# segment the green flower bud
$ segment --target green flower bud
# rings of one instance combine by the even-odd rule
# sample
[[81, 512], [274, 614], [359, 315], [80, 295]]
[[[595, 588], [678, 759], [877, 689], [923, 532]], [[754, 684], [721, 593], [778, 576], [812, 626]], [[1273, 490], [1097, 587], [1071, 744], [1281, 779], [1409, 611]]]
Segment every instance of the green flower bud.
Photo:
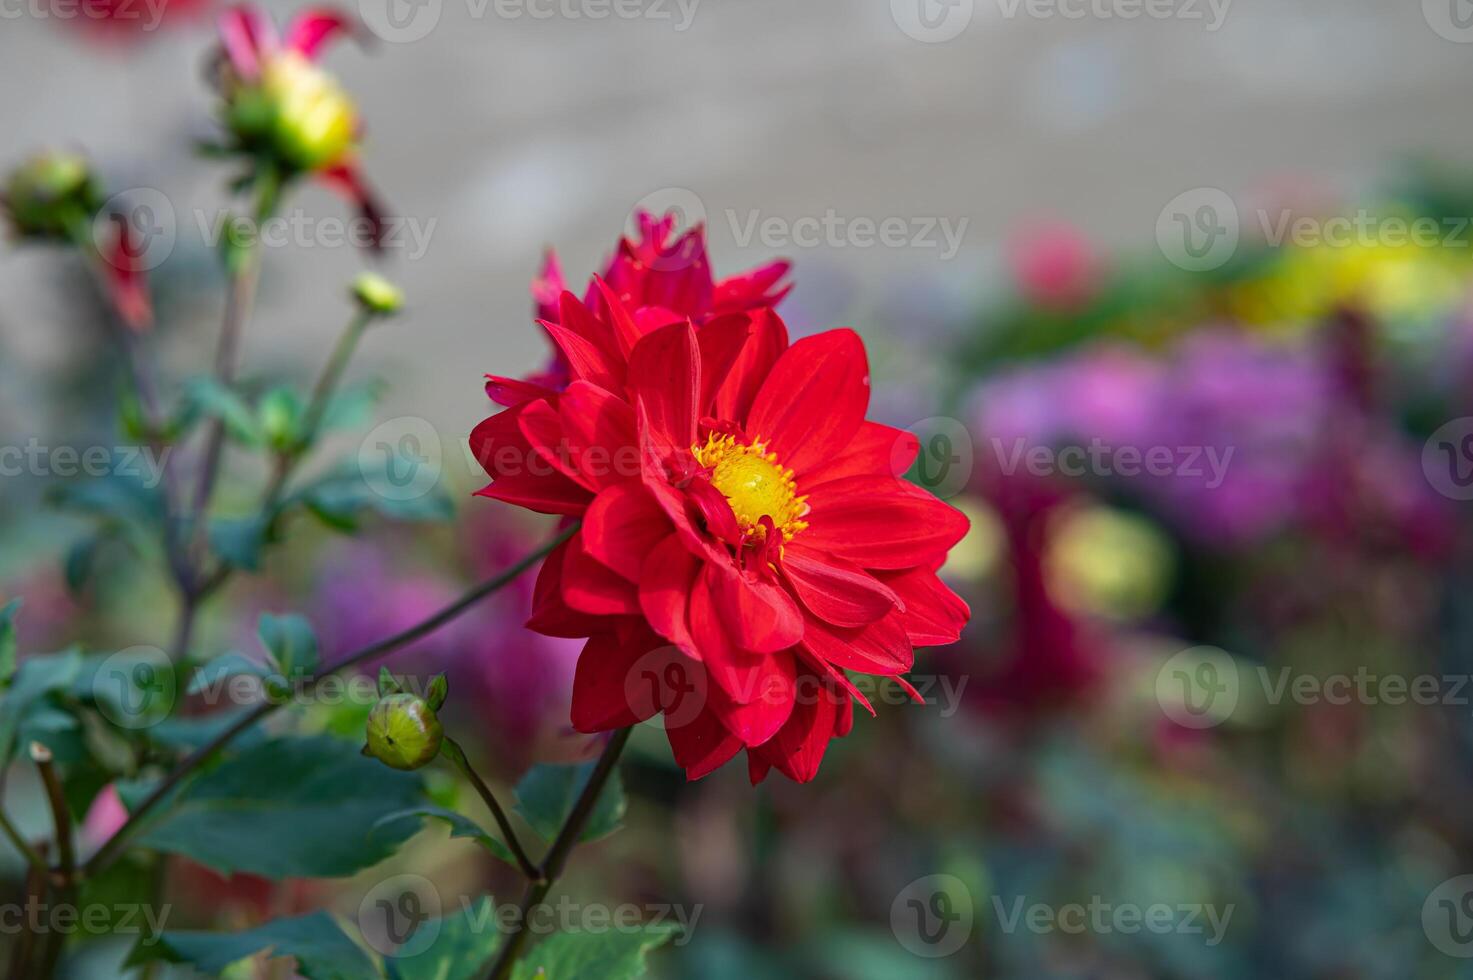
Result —
[[414, 770], [429, 764], [439, 753], [443, 739], [443, 729], [433, 707], [423, 699], [408, 693], [394, 693], [381, 698], [370, 713], [367, 726], [367, 743], [362, 754], [376, 758], [393, 769]]
[[274, 449], [286, 450], [295, 445], [298, 432], [298, 422], [303, 410], [296, 393], [286, 388], [272, 388], [262, 399], [258, 406], [258, 417], [268, 442]]
[[102, 191], [85, 158], [69, 153], [45, 153], [31, 159], [12, 173], [0, 198], [17, 233], [23, 236], [50, 238], [64, 238], [77, 223], [91, 221], [102, 205]]
[[382, 276], [369, 272], [363, 272], [355, 279], [352, 289], [353, 297], [365, 310], [380, 316], [392, 316], [402, 309], [404, 298], [402, 291]]

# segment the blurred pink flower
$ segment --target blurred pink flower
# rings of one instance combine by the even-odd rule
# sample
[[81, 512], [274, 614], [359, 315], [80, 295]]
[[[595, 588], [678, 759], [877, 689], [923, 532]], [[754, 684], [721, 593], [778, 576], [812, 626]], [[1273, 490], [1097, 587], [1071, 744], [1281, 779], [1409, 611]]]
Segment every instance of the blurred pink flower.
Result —
[[83, 838], [88, 847], [97, 848], [107, 842], [127, 821], [128, 813], [121, 800], [115, 784], [109, 784], [96, 796], [84, 819], [83, 830]]
[[1032, 226], [1015, 235], [1009, 245], [1009, 259], [1014, 278], [1021, 292], [1031, 303], [1055, 310], [1076, 309], [1085, 304], [1098, 292], [1104, 278], [1106, 262], [1103, 256], [1074, 225], [1062, 222], [1050, 222]]

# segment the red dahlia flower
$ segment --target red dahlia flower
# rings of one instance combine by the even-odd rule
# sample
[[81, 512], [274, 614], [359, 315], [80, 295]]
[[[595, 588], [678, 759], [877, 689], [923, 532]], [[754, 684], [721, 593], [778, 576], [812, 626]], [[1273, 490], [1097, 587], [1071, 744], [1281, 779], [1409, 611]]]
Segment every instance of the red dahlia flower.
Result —
[[309, 173], [348, 199], [373, 226], [375, 244], [380, 246], [385, 230], [381, 208], [375, 201], [359, 173], [356, 156], [361, 127], [354, 105], [332, 77], [315, 63], [320, 51], [329, 40], [355, 30], [350, 16], [336, 10], [309, 8], [296, 15], [282, 41], [269, 17], [254, 5], [246, 4], [226, 10], [219, 19], [223, 60], [219, 87], [224, 100], [224, 121], [235, 142], [231, 149], [277, 170], [284, 179]]
[[[703, 228], [698, 226], [672, 239], [677, 221], [672, 213], [660, 218], [641, 210], [635, 216], [639, 230], [638, 239], [622, 238], [600, 277], [596, 275], [586, 288], [582, 305], [595, 310], [606, 320], [611, 317], [604, 291], [616, 297], [645, 329], [689, 318], [697, 327], [717, 316], [777, 307], [791, 287], [780, 284], [791, 266], [783, 259], [718, 282], [712, 278]], [[487, 392], [498, 403], [514, 405], [530, 395], [562, 390], [571, 380], [568, 360], [555, 340], [553, 360], [542, 373], [520, 382], [495, 377]], [[557, 253], [548, 250], [541, 273], [531, 286], [538, 321], [548, 329], [562, 322], [561, 298], [566, 291]]]
[[865, 420], [870, 378], [863, 344], [852, 330], [834, 330], [789, 344], [785, 326], [770, 309], [713, 317], [698, 330], [689, 319], [648, 328], [610, 289], [600, 288], [606, 318], [565, 293], [549, 331], [569, 366], [567, 390], [528, 398], [476, 427], [471, 446], [494, 480], [479, 494], [583, 521], [575, 535], [548, 558], [538, 579], [531, 628], [546, 635], [588, 638], [577, 665], [572, 706], [573, 727], [586, 733], [625, 727], [662, 712], [676, 760], [694, 780], [746, 749], [754, 783], [774, 767], [798, 782], [813, 779], [829, 741], [850, 731], [854, 699], [872, 709], [847, 672], [900, 678], [913, 664], [913, 646], [955, 642], [970, 612], [939, 580], [935, 571], [969, 525], [962, 514], [898, 477], [914, 460], [918, 442], [908, 433]]

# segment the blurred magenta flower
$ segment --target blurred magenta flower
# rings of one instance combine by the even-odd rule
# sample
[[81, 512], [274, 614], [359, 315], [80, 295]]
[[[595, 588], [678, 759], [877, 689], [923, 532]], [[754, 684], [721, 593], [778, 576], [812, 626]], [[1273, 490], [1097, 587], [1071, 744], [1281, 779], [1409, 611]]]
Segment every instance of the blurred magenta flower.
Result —
[[1028, 227], [1014, 236], [1009, 244], [1009, 261], [1014, 279], [1020, 291], [1029, 302], [1049, 309], [1062, 310], [1076, 309], [1090, 302], [1102, 285], [1106, 270], [1106, 259], [1074, 225], [1064, 222], [1047, 222]]

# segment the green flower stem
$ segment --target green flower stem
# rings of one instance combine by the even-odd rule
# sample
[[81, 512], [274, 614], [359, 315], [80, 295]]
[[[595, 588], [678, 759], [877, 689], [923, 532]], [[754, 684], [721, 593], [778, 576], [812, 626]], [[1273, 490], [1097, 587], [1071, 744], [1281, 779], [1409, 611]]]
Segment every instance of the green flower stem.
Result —
[[[185, 758], [130, 814], [126, 822], [82, 867], [83, 876], [94, 876], [109, 867], [124, 851], [147, 817], [164, 802], [183, 781], [241, 734], [284, 705], [286, 701], [267, 701], [243, 716], [210, 742]], [[384, 640], [372, 644], [350, 655], [331, 669], [315, 675], [307, 685], [307, 691], [328, 677], [349, 669], [363, 662], [382, 657], [418, 640], [459, 617], [480, 601], [503, 588], [541, 561], [576, 532], [578, 525], [574, 524], [562, 531], [546, 544], [504, 572], [474, 587], [457, 600], [420, 623]]]
[[[328, 405], [364, 333], [376, 317], [373, 312], [361, 309], [356, 312], [340, 336], [330, 357], [317, 380], [303, 417], [303, 426], [295, 445], [276, 454], [273, 461], [271, 477], [263, 494], [259, 509], [264, 519], [271, 520], [289, 481], [305, 452], [315, 440]], [[194, 599], [201, 600], [209, 597], [226, 583], [235, 570], [227, 564], [221, 564], [202, 578], [194, 592]]]
[[471, 766], [461, 746], [448, 736], [443, 741], [441, 751], [473, 785], [492, 814], [501, 832], [504, 841], [512, 852], [523, 874], [532, 882], [540, 882], [544, 872], [530, 859], [515, 833], [506, 814], [487, 785]]
[[532, 880], [524, 894], [513, 930], [499, 952], [487, 980], [508, 980], [526, 942], [529, 933], [524, 927], [531, 910], [545, 900], [552, 886], [561, 875], [571, 852], [578, 842], [607, 781], [614, 771], [619, 758], [634, 729], [625, 727], [612, 735], [581, 794], [540, 867], [540, 878]]
[[0, 808], [0, 830], [25, 859], [28, 865], [33, 869], [44, 872], [48, 870], [47, 863], [38, 850], [28, 843], [20, 833], [8, 815]]

